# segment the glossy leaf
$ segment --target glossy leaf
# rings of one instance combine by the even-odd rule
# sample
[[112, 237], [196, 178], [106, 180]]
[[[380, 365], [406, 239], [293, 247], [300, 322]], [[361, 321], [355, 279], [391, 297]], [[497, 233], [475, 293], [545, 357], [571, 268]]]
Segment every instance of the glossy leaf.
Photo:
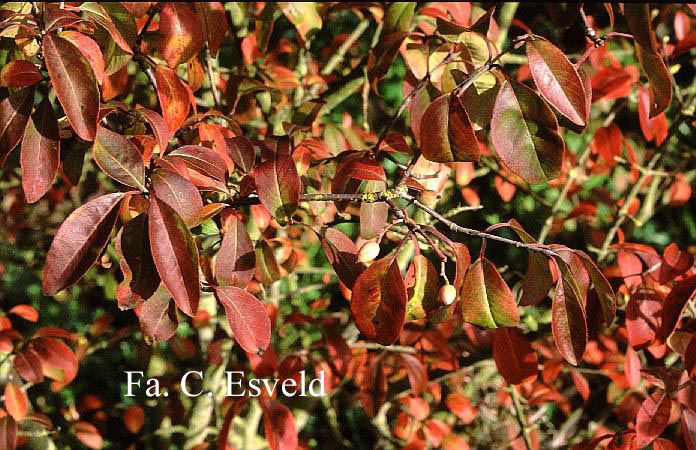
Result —
[[34, 88], [25, 88], [16, 91], [1, 101], [0, 102], [0, 167], [4, 164], [5, 160], [9, 154], [20, 141], [24, 134], [26, 125], [29, 121], [32, 110], [34, 99]]
[[226, 221], [225, 226], [225, 231], [222, 243], [216, 257], [215, 266], [215, 273], [216, 279], [220, 282], [243, 288], [250, 282], [254, 275], [256, 266], [256, 256], [254, 246], [243, 222], [232, 214]]
[[186, 314], [193, 317], [197, 311], [200, 294], [199, 281], [198, 250], [191, 234], [183, 221], [176, 211], [163, 201], [153, 196], [150, 201], [148, 230], [153, 259], [163, 283], [172, 296], [180, 310]]
[[13, 362], [15, 369], [22, 379], [30, 383], [34, 383], [34, 384], [42, 382], [44, 379], [43, 371], [41, 361], [35, 352], [34, 352], [29, 349], [25, 349], [15, 354]]
[[98, 127], [96, 137], [93, 148], [93, 156], [95, 161], [104, 172], [112, 178], [117, 181], [128, 186], [140, 189], [141, 191], [146, 192], [145, 181], [145, 168], [139, 150], [126, 137], [100, 126]]
[[12, 60], [2, 67], [0, 71], [0, 87], [23, 87], [32, 86], [41, 81], [43, 77], [36, 65], [29, 61], [25, 60]]
[[493, 357], [500, 374], [509, 384], [520, 384], [535, 380], [538, 375], [538, 358], [536, 352], [532, 349], [531, 345], [522, 332], [517, 328], [501, 328], [494, 330], [492, 343], [493, 353]]
[[223, 305], [231, 329], [238, 344], [247, 352], [261, 354], [267, 349], [270, 342], [271, 328], [270, 320], [263, 305], [257, 298], [240, 288], [233, 286], [216, 286], [215, 291], [216, 297]]
[[556, 117], [548, 106], [533, 90], [518, 82], [508, 79], [501, 87], [497, 97], [491, 122], [491, 139], [499, 157], [511, 171], [530, 183], [541, 183], [559, 177], [564, 151], [564, 143], [558, 132], [558, 123]]
[[59, 100], [72, 127], [80, 138], [89, 141], [93, 141], [96, 135], [96, 128], [100, 102], [99, 92], [95, 75], [90, 63], [74, 45], [64, 38], [48, 34], [43, 38], [43, 50], [47, 69]]
[[436, 306], [440, 285], [439, 275], [432, 262], [422, 255], [416, 255], [412, 261], [407, 274], [407, 286], [408, 301], [406, 307], [406, 321], [416, 320], [426, 316], [426, 310], [431, 310]]
[[671, 401], [668, 393], [663, 390], [657, 390], [642, 402], [636, 418], [636, 443], [639, 448], [645, 447], [661, 434], [668, 424], [670, 416], [671, 406]]
[[12, 381], [8, 381], [5, 387], [4, 394], [4, 405], [9, 415], [16, 421], [21, 422], [28, 414], [29, 403], [26, 394], [21, 387]]
[[657, 50], [658, 46], [654, 31], [651, 26], [650, 5], [646, 3], [638, 4], [627, 3], [624, 8], [625, 17], [629, 29], [634, 38], [637, 57], [643, 71], [649, 79], [651, 93], [650, 118], [654, 117], [666, 109], [670, 104], [672, 97], [672, 84], [669, 72], [662, 58]]
[[28, 203], [33, 203], [39, 200], [51, 188], [60, 163], [60, 139], [57, 118], [49, 100], [45, 98], [32, 115], [25, 129], [21, 147], [20, 163], [23, 172], [22, 179], [22, 187]]
[[164, 159], [168, 161], [181, 161], [189, 168], [203, 175], [220, 181], [225, 179], [227, 165], [222, 157], [211, 148], [195, 145], [185, 145], [174, 150], [167, 154]]
[[461, 308], [464, 321], [485, 328], [510, 327], [515, 326], [519, 323], [520, 317], [514, 297], [507, 284], [500, 275], [493, 263], [484, 258], [478, 258], [469, 268], [464, 278], [461, 290]]
[[152, 188], [157, 196], [158, 199], [166, 203], [175, 210], [184, 221], [188, 227], [192, 226], [198, 221], [198, 217], [203, 207], [203, 205], [200, 194], [195, 185], [185, 178], [175, 173], [161, 169], [156, 169], [150, 174]]
[[250, 140], [242, 136], [236, 136], [232, 138], [224, 138], [227, 145], [227, 153], [234, 162], [236, 166], [246, 173], [250, 173], [253, 169], [255, 167], [256, 157], [255, 151], [253, 145]]
[[58, 339], [51, 337], [39, 337], [31, 340], [28, 348], [35, 352], [40, 360], [44, 376], [53, 380], [52, 386], [55, 391], [71, 383], [75, 378], [77, 374], [77, 359], [75, 354], [68, 345]]
[[527, 43], [526, 50], [531, 73], [542, 96], [562, 114], [575, 124], [584, 127], [589, 116], [583, 83], [577, 71], [560, 49], [542, 37], [535, 36], [532, 40]]
[[434, 100], [423, 114], [420, 129], [420, 139], [423, 156], [430, 161], [439, 162], [466, 161], [480, 161], [479, 144], [469, 117], [459, 98], [450, 94], [446, 94]]
[[205, 44], [202, 26], [198, 15], [189, 4], [178, 2], [167, 2], [160, 13], [160, 23], [159, 32], [161, 36], [161, 52], [170, 68], [174, 68], [196, 56]]
[[403, 279], [395, 258], [384, 258], [374, 262], [358, 276], [353, 287], [351, 301], [351, 311], [357, 327], [366, 338], [384, 345], [390, 345], [396, 341], [402, 329], [406, 312], [407, 296]]
[[560, 353], [570, 364], [577, 365], [585, 350], [587, 343], [587, 324], [580, 290], [567, 263], [560, 258], [553, 258], [560, 273], [556, 286], [552, 307], [552, 332], [556, 346]]
[[282, 224], [290, 220], [298, 206], [302, 186], [301, 181], [292, 158], [288, 156], [277, 156], [272, 159], [263, 163], [254, 169], [253, 176], [261, 202], [268, 212]]
[[169, 129], [170, 135], [173, 135], [180, 127], [188, 115], [191, 106], [187, 90], [185, 86], [174, 71], [170, 68], [158, 65], [155, 70], [155, 78], [157, 86], [157, 94], [161, 108], [163, 117]]
[[114, 193], [101, 196], [88, 202], [76, 210], [64, 221], [53, 240], [48, 252], [44, 268], [42, 285], [43, 291], [46, 295], [53, 295], [62, 290], [75, 284], [90, 268], [106, 245], [109, 239], [118, 216], [118, 207], [126, 193]]

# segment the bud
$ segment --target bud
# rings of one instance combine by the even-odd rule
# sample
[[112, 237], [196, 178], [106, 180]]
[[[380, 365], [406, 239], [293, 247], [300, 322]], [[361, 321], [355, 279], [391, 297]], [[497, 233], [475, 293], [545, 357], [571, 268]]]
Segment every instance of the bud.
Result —
[[456, 298], [457, 293], [455, 288], [450, 284], [446, 284], [441, 287], [439, 293], [438, 300], [442, 303], [446, 305], [451, 305]]
[[439, 199], [438, 193], [432, 190], [425, 190], [420, 193], [419, 197], [419, 201], [429, 207], [434, 207]]
[[368, 242], [362, 246], [359, 251], [358, 256], [358, 260], [363, 263], [368, 263], [374, 260], [380, 253], [380, 249], [379, 245], [375, 242]]

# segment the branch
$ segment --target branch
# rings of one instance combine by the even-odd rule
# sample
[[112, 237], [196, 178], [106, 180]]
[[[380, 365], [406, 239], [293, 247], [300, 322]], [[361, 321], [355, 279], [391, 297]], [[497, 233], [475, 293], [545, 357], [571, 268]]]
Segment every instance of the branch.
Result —
[[515, 411], [515, 416], [519, 424], [521, 429], [521, 433], [527, 450], [531, 450], [535, 447], [533, 447], [525, 414], [521, 404], [519, 393], [517, 391], [516, 386], [513, 385], [508, 388], [512, 398]]

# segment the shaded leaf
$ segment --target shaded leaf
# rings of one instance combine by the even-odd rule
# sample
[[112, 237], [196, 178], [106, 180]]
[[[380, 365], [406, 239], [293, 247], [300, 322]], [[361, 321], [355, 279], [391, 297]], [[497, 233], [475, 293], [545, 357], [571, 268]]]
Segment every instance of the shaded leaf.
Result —
[[363, 266], [357, 259], [358, 250], [354, 242], [347, 236], [335, 228], [327, 227], [318, 230], [313, 228], [312, 229], [320, 240], [323, 249], [328, 259], [339, 279], [348, 289], [352, 289], [356, 280], [363, 270]]
[[416, 320], [426, 316], [426, 312], [436, 308], [437, 306], [437, 299], [440, 287], [438, 272], [432, 263], [424, 256], [419, 254], [413, 258], [406, 277], [407, 283], [406, 283], [408, 299], [406, 307], [406, 321]]
[[238, 344], [247, 352], [261, 354], [267, 349], [270, 342], [271, 328], [270, 320], [263, 305], [257, 298], [240, 288], [233, 286], [215, 286], [216, 297], [223, 304], [231, 329]]
[[254, 275], [256, 266], [256, 256], [254, 246], [243, 222], [237, 217], [231, 215], [226, 221], [225, 228], [226, 230], [219, 250], [216, 257], [215, 266], [215, 276], [217, 280], [238, 287], [243, 288], [250, 282]]
[[560, 258], [553, 258], [559, 273], [559, 277], [556, 286], [552, 307], [552, 332], [556, 346], [563, 357], [571, 364], [577, 365], [579, 360], [584, 353], [587, 342], [587, 324], [580, 290], [567, 263]]
[[94, 72], [89, 62], [71, 42], [59, 36], [48, 34], [43, 38], [43, 49], [46, 66], [60, 103], [72, 127], [80, 138], [89, 141], [95, 140], [96, 132], [97, 118], [99, 110], [100, 100], [97, 82]]
[[643, 401], [637, 414], [636, 421], [636, 443], [639, 448], [645, 447], [661, 434], [668, 424], [671, 410], [671, 401], [669, 395], [666, 391], [660, 389], [656, 391]]
[[657, 338], [661, 328], [662, 320], [662, 298], [658, 292], [648, 287], [641, 287], [631, 294], [626, 309], [626, 317], [625, 322], [627, 330], [629, 343], [633, 348], [638, 349], [650, 346]]
[[693, 298], [696, 291], [696, 275], [692, 275], [676, 284], [664, 300], [662, 316], [662, 322], [660, 332], [657, 334], [661, 342], [665, 342], [669, 336], [674, 330], [683, 312], [691, 298]]
[[0, 448], [10, 450], [14, 450], [17, 445], [17, 423], [11, 416], [7, 415], [0, 418]]
[[257, 241], [255, 248], [256, 258], [256, 263], [255, 276], [258, 281], [263, 284], [270, 284], [280, 279], [281, 275], [280, 270], [281, 270], [276, 258], [273, 247], [264, 239], [261, 239]]
[[23, 349], [15, 354], [13, 362], [15, 369], [22, 379], [23, 379], [29, 383], [34, 383], [34, 384], [42, 382], [44, 379], [43, 371], [39, 357], [34, 352], [29, 349]]
[[148, 212], [149, 216], [148, 230], [153, 259], [163, 283], [172, 296], [178, 307], [186, 314], [193, 317], [196, 313], [200, 296], [198, 258], [198, 250], [191, 234], [183, 221], [176, 211], [163, 201], [152, 195]]
[[322, 19], [318, 11], [320, 3], [316, 2], [279, 2], [278, 6], [283, 12], [288, 19], [296, 28], [303, 41], [306, 41], [309, 37], [322, 28]]
[[167, 341], [176, 333], [178, 322], [174, 309], [170, 308], [171, 297], [165, 289], [159, 289], [149, 298], [142, 304], [138, 314], [141, 328], [149, 342], [154, 343]]
[[22, 187], [28, 203], [33, 203], [39, 200], [51, 187], [60, 163], [60, 139], [57, 118], [48, 98], [44, 98], [31, 117], [26, 126], [21, 147], [20, 163], [23, 172], [22, 179]]
[[272, 399], [262, 399], [261, 403], [263, 414], [264, 428], [266, 439], [271, 450], [294, 450], [298, 448], [298, 433], [295, 421], [290, 410], [284, 404]]
[[195, 2], [196, 10], [201, 21], [203, 32], [209, 48], [211, 56], [216, 57], [221, 44], [228, 28], [227, 16], [224, 8], [221, 2]]
[[73, 285], [83, 276], [96, 260], [108, 241], [118, 216], [118, 206], [127, 193], [112, 193], [97, 198], [88, 202], [76, 210], [64, 221], [53, 240], [48, 252], [44, 269], [42, 285], [43, 291], [46, 295], [53, 295], [62, 290]]
[[492, 343], [493, 353], [493, 357], [499, 372], [508, 383], [513, 384], [519, 384], [535, 380], [538, 375], [538, 356], [529, 343], [522, 332], [518, 328], [513, 327], [509, 328], [501, 328], [494, 330]]
[[548, 106], [533, 90], [518, 82], [508, 79], [501, 87], [497, 97], [491, 122], [491, 138], [498, 156], [511, 171], [530, 183], [541, 183], [559, 176], [564, 152], [564, 143], [558, 132], [558, 123], [556, 117]]
[[0, 167], [4, 164], [5, 160], [9, 154], [20, 141], [24, 134], [26, 125], [29, 121], [32, 110], [34, 99], [34, 88], [25, 88], [16, 91], [1, 101], [0, 102]]
[[436, 162], [469, 161], [479, 161], [480, 157], [479, 144], [474, 132], [470, 119], [459, 98], [450, 94], [446, 94], [434, 100], [428, 107], [422, 116], [420, 130], [420, 139], [423, 156], [428, 160]]
[[478, 258], [469, 268], [464, 278], [461, 290], [461, 307], [464, 321], [485, 328], [510, 327], [518, 324], [520, 319], [518, 310], [512, 293], [506, 283], [501, 277], [493, 263], [484, 258]]
[[227, 153], [234, 162], [236, 166], [246, 173], [250, 173], [253, 169], [255, 167], [256, 157], [255, 151], [253, 145], [249, 139], [243, 136], [236, 136], [232, 138], [224, 138], [227, 145]]
[[151, 297], [157, 289], [160, 283], [160, 279], [152, 256], [148, 232], [148, 225], [149, 219], [147, 213], [141, 213], [124, 225], [117, 241], [117, 248], [122, 256], [121, 268], [124, 273], [124, 281], [117, 289], [117, 298], [121, 309], [133, 307]]
[[32, 86], [41, 81], [43, 77], [35, 64], [30, 61], [18, 59], [20, 60], [13, 60], [4, 65], [0, 71], [0, 87], [23, 87]]

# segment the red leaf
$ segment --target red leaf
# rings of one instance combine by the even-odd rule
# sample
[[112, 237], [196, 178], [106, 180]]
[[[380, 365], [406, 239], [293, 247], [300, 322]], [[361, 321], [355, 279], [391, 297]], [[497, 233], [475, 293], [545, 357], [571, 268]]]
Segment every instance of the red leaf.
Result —
[[256, 258], [254, 246], [243, 222], [236, 215], [231, 214], [225, 223], [225, 231], [222, 243], [216, 257], [215, 264], [215, 276], [217, 280], [238, 287], [243, 288], [250, 282], [254, 275], [256, 266]]
[[145, 192], [147, 191], [145, 184], [145, 168], [140, 153], [134, 144], [129, 141], [126, 137], [99, 126], [97, 132], [93, 148], [93, 156], [95, 161], [106, 174], [118, 182]]
[[138, 313], [141, 328], [147, 339], [153, 343], [166, 341], [176, 334], [178, 323], [175, 312], [169, 308], [171, 297], [164, 289], [159, 289], [148, 299], [143, 303]]
[[21, 147], [20, 164], [23, 170], [22, 185], [25, 196], [28, 203], [33, 203], [39, 200], [51, 187], [60, 163], [60, 141], [58, 124], [55, 113], [48, 98], [44, 98], [31, 117], [26, 127]]
[[645, 447], [661, 434], [668, 424], [671, 410], [671, 401], [668, 393], [663, 390], [657, 390], [649, 397], [644, 400], [637, 414], [636, 421], [636, 443], [639, 448]]
[[25, 349], [16, 353], [13, 362], [17, 372], [26, 382], [37, 384], [44, 380], [44, 377], [41, 362], [37, 354], [29, 349]]
[[235, 286], [215, 286], [215, 293], [224, 308], [235, 339], [244, 350], [251, 353], [261, 354], [267, 349], [270, 342], [271, 328], [270, 320], [263, 305], [257, 298], [245, 291]]
[[589, 384], [587, 380], [581, 373], [576, 371], [577, 370], [572, 370], [571, 373], [572, 378], [578, 392], [585, 402], [588, 400], [590, 395], [590, 388]]
[[94, 450], [98, 450], [102, 449], [104, 444], [102, 436], [94, 425], [84, 421], [78, 421], [73, 426], [73, 431], [81, 443], [87, 447]]
[[375, 161], [367, 157], [360, 157], [348, 159], [336, 171], [340, 170], [352, 178], [367, 181], [385, 181], [386, 179], [384, 168]]
[[692, 275], [676, 284], [670, 293], [666, 297], [663, 305], [662, 322], [658, 336], [661, 342], [665, 342], [669, 336], [674, 330], [681, 316], [689, 301], [693, 297], [696, 292], [696, 275]]
[[73, 351], [66, 344], [59, 340], [51, 337], [37, 337], [30, 341], [29, 349], [35, 352], [41, 362], [42, 369], [45, 376], [55, 381], [52, 385], [53, 389], [57, 390], [71, 383], [74, 379], [77, 373], [77, 359]]
[[258, 239], [255, 249], [257, 266], [256, 264], [255, 276], [258, 281], [263, 284], [270, 284], [280, 279], [281, 275], [280, 271], [280, 267], [274, 253], [273, 247], [264, 239]]
[[250, 140], [243, 136], [237, 136], [230, 138], [224, 138], [227, 145], [227, 153], [237, 166], [245, 173], [250, 173], [255, 166], [256, 156], [254, 147]]
[[675, 243], [672, 243], [666, 247], [663, 255], [658, 278], [660, 284], [665, 284], [673, 280], [687, 271], [694, 265], [694, 257], [686, 251], [681, 251]]
[[253, 176], [261, 202], [268, 212], [282, 224], [290, 220], [298, 206], [302, 185], [293, 160], [290, 156], [278, 156], [263, 163], [254, 169]]
[[662, 58], [657, 51], [658, 45], [651, 23], [650, 14], [650, 7], [648, 3], [638, 4], [627, 3], [624, 7], [625, 18], [629, 29], [634, 38], [637, 57], [643, 71], [649, 80], [651, 93], [650, 118], [654, 117], [666, 109], [670, 104], [672, 97], [672, 84], [669, 72]]
[[312, 228], [319, 238], [327, 258], [334, 269], [339, 279], [348, 289], [352, 289], [356, 280], [363, 270], [363, 266], [359, 263], [357, 255], [358, 250], [354, 242], [344, 234], [335, 228], [326, 227], [319, 230]]
[[29, 305], [24, 304], [20, 304], [13, 307], [8, 311], [10, 314], [14, 314], [28, 321], [33, 322], [37, 322], [39, 317], [38, 313], [35, 308]]
[[[160, 154], [164, 154], [166, 152], [169, 140], [176, 130], [172, 131], [169, 130], [168, 125], [164, 118], [154, 111], [144, 108], [138, 108], [135, 112], [141, 116], [144, 120], [148, 122], [154, 134], [158, 144]], [[158, 99], [159, 97], [159, 90], [158, 92]], [[188, 114], [187, 112], [184, 117]]]
[[425, 158], [435, 162], [470, 161], [468, 162], [479, 161], [480, 157], [479, 144], [469, 117], [459, 97], [446, 94], [435, 99], [425, 111], [421, 120], [420, 133], [421, 149]]
[[649, 116], [650, 106], [650, 93], [642, 86], [640, 86], [638, 92], [638, 106], [639, 124], [646, 141], [653, 141], [654, 139], [656, 145], [661, 145], [668, 136], [668, 127], [666, 117], [664, 113], [660, 113], [654, 117], [650, 118]]
[[188, 4], [176, 2], [168, 2], [161, 11], [160, 15], [159, 30], [161, 37], [161, 52], [170, 68], [174, 68], [180, 64], [187, 61], [196, 56], [203, 47], [204, 43], [204, 35], [198, 15]]
[[12, 381], [8, 381], [4, 391], [4, 401], [5, 407], [9, 415], [18, 422], [20, 422], [27, 416], [29, 404], [26, 394], [21, 387]]
[[145, 417], [145, 412], [141, 407], [137, 405], [133, 405], [126, 409], [123, 414], [123, 420], [126, 427], [130, 432], [135, 434], [139, 432], [142, 427], [144, 423]]
[[[187, 91], [185, 86], [174, 71], [170, 68], [158, 65], [155, 70], [155, 79], [157, 87], [157, 93], [162, 112], [162, 115], [169, 129], [170, 135], [173, 135], [180, 127], [188, 115], [191, 106]], [[164, 148], [159, 151], [164, 151]]]
[[185, 145], [174, 150], [166, 155], [164, 159], [168, 161], [177, 160], [181, 161], [188, 167], [203, 175], [220, 181], [225, 180], [225, 176], [227, 171], [227, 166], [225, 160], [216, 152], [211, 148], [195, 145]]
[[228, 27], [227, 17], [226, 12], [221, 2], [195, 2], [196, 9], [201, 20], [203, 31], [207, 41], [211, 56], [216, 57], [221, 44], [223, 40]]
[[557, 284], [552, 306], [552, 332], [556, 346], [561, 354], [569, 363], [576, 365], [584, 353], [587, 342], [587, 326], [581, 291], [576, 282], [572, 272], [565, 261], [559, 258], [553, 258], [557, 268], [560, 273]]
[[8, 415], [0, 418], [0, 448], [10, 450], [15, 450], [17, 443], [17, 422], [10, 416]]
[[478, 407], [472, 404], [469, 399], [464, 393], [456, 392], [451, 392], [447, 397], [445, 401], [447, 408], [455, 415], [466, 425], [467, 425], [473, 422], [478, 414]]
[[526, 50], [531, 73], [542, 96], [562, 114], [574, 123], [580, 126], [585, 126], [589, 113], [587, 109], [584, 87], [581, 79], [577, 71], [562, 51], [545, 39], [535, 35], [533, 39], [527, 43]]
[[641, 367], [640, 357], [630, 344], [627, 348], [624, 360], [624, 374], [628, 383], [629, 387], [634, 388], [638, 387], [640, 383], [641, 379], [641, 375], [640, 371]]
[[150, 218], [148, 227], [150, 243], [153, 257], [158, 272], [165, 286], [172, 296], [180, 310], [193, 318], [196, 313], [200, 296], [198, 258], [198, 250], [191, 234], [180, 216], [169, 205], [152, 195], [148, 213]]
[[412, 390], [415, 395], [419, 395], [426, 390], [429, 381], [426, 367], [419, 359], [412, 355], [401, 353], [400, 355], [407, 373]]
[[684, 437], [684, 439], [686, 442], [688, 450], [696, 450], [696, 414], [693, 410], [686, 406], [682, 405], [682, 413], [681, 420]]
[[634, 84], [639, 78], [638, 70], [633, 66], [628, 66], [624, 68], [619, 68], [612, 66], [608, 66], [598, 70], [592, 77], [591, 81], [592, 93], [592, 101], [595, 102], [603, 98], [611, 100], [624, 97], [630, 94]]
[[611, 124], [607, 127], [602, 127], [596, 130], [591, 144], [593, 151], [598, 154], [609, 165], [614, 166], [616, 163], [615, 157], [619, 157], [622, 156], [623, 144], [623, 136], [619, 127], [614, 124]]
[[370, 340], [385, 345], [390, 345], [396, 341], [403, 327], [407, 297], [403, 279], [395, 258], [384, 258], [376, 261], [358, 276], [353, 287], [351, 303], [351, 311], [358, 329]]
[[0, 167], [4, 164], [5, 160], [9, 154], [20, 141], [24, 134], [26, 125], [30, 118], [34, 101], [34, 88], [25, 88], [16, 91], [4, 99], [0, 103]]
[[461, 290], [461, 307], [464, 321], [485, 328], [509, 327], [518, 325], [520, 318], [514, 296], [494, 265], [485, 258], [479, 258], [469, 268], [464, 278]]
[[499, 157], [511, 171], [530, 183], [542, 183], [559, 176], [564, 152], [564, 143], [558, 132], [558, 121], [548, 105], [532, 90], [526, 86], [513, 80], [508, 79], [501, 87], [496, 100], [491, 123], [491, 138]]
[[59, 100], [72, 127], [80, 138], [89, 141], [94, 140], [96, 133], [97, 118], [99, 110], [99, 92], [95, 75], [91, 66], [87, 60], [75, 46], [67, 40], [58, 36], [47, 34], [43, 40], [43, 50], [47, 69]]
[[[374, 239], [384, 227], [387, 222], [389, 211], [389, 205], [385, 202], [362, 202], [360, 206], [360, 236], [364, 239]], [[386, 187], [386, 183], [382, 181], [368, 181], [365, 185], [365, 193], [385, 191]]]
[[11, 60], [0, 71], [0, 87], [23, 87], [35, 85], [43, 79], [43, 77], [34, 63], [26, 60]]
[[160, 278], [157, 272], [152, 256], [148, 233], [148, 225], [149, 219], [147, 213], [143, 212], [128, 222], [122, 229], [116, 243], [116, 249], [122, 256], [120, 266], [124, 275], [124, 279], [117, 289], [116, 295], [120, 309], [128, 309], [136, 306], [152, 296], [160, 284]]
[[263, 410], [264, 428], [267, 441], [271, 450], [296, 450], [298, 447], [298, 434], [294, 419], [291, 412], [286, 406], [279, 402], [271, 399], [262, 399], [261, 404]]
[[498, 328], [493, 335], [493, 357], [499, 372], [508, 383], [513, 384], [518, 384], [535, 380], [538, 375], [538, 358], [536, 353], [518, 328]]
[[90, 268], [106, 245], [118, 217], [119, 206], [126, 193], [112, 193], [94, 199], [74, 211], [63, 223], [55, 236], [47, 254], [42, 283], [43, 291], [46, 295], [53, 295], [62, 290], [75, 284]]
[[192, 227], [197, 223], [199, 215], [203, 207], [202, 199], [197, 187], [187, 179], [175, 173], [161, 169], [156, 169], [150, 175], [151, 181], [151, 185], [158, 199], [166, 203], [176, 211], [184, 221], [188, 227]]
[[60, 36], [72, 43], [82, 54], [90, 64], [95, 75], [96, 80], [98, 84], [102, 84], [104, 76], [105, 68], [104, 57], [98, 44], [91, 38], [82, 33], [71, 30], [66, 30], [60, 33]]

